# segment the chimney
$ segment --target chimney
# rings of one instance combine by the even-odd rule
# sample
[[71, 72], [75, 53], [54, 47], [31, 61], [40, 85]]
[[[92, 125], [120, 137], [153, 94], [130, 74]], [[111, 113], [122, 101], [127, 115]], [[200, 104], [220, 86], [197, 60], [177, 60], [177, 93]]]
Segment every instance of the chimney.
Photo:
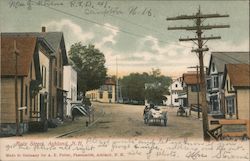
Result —
[[46, 32], [46, 27], [44, 26], [42, 26], [42, 32]]

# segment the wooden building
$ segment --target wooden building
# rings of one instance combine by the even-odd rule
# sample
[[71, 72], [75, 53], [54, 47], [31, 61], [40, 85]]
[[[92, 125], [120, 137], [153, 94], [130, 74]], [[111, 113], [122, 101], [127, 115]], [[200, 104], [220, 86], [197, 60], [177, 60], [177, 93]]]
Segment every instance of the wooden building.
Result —
[[16, 42], [16, 46], [19, 51], [17, 70], [18, 68], [18, 107], [23, 110], [19, 110], [20, 129], [22, 133], [27, 131], [29, 126], [31, 127], [32, 123], [43, 123], [38, 129], [47, 130], [47, 120], [53, 119], [59, 117], [63, 120], [64, 114], [64, 105], [66, 101], [66, 93], [63, 89], [63, 66], [68, 64], [67, 56], [65, 46], [64, 37], [62, 32], [47, 32], [44, 26], [41, 32], [15, 33], [1, 33], [1, 109], [1, 135], [10, 135], [15, 133], [16, 126], [15, 101], [15, 92], [14, 90], [15, 82], [14, 78], [15, 74], [15, 58], [13, 54], [14, 48], [14, 41]]
[[[17, 98], [18, 115], [20, 126], [20, 133], [28, 132], [28, 126], [29, 122], [34, 121], [40, 121], [46, 119], [46, 110], [45, 106], [40, 106], [46, 104], [46, 99], [40, 99], [44, 93], [41, 93], [43, 76], [42, 72], [40, 68], [40, 59], [41, 53], [46, 55], [50, 55], [53, 51], [46, 41], [42, 38], [38, 38], [34, 36], [21, 36], [5, 34], [1, 34], [1, 121], [1, 131], [0, 135], [12, 135], [16, 133], [16, 109], [15, 92], [17, 92]], [[16, 68], [17, 70], [17, 91], [15, 89], [15, 82]], [[16, 50], [18, 54], [17, 59], [17, 61], [14, 52], [15, 50], [14, 46], [16, 46]], [[17, 69], [16, 66], [16, 60], [17, 62]]]
[[245, 64], [249, 64], [249, 52], [212, 52], [211, 55], [209, 62], [208, 72], [207, 83], [207, 93], [209, 105], [209, 109], [208, 110], [210, 115], [216, 116], [219, 117], [224, 117], [224, 98], [222, 91], [223, 87], [222, 86], [222, 82], [224, 71], [225, 64], [240, 64], [244, 63]]
[[242, 119], [249, 120], [250, 110], [250, 104], [249, 100], [250, 96], [250, 65], [248, 64], [226, 64], [225, 67], [222, 86], [224, 90], [225, 100], [224, 98], [225, 109], [224, 114], [225, 112], [225, 118], [228, 119]]
[[107, 77], [109, 78], [106, 78], [105, 82], [99, 89], [87, 91], [85, 95], [88, 98], [92, 101], [96, 101], [106, 103], [115, 103], [116, 101], [116, 85], [115, 81], [111, 78]]
[[183, 89], [186, 93], [187, 97], [187, 106], [190, 107], [198, 104], [198, 95], [199, 97], [199, 103], [200, 105], [202, 101], [201, 96], [200, 87], [199, 89], [200, 85], [200, 82], [199, 77], [200, 77], [198, 74], [198, 80], [197, 77], [197, 73], [184, 73], [183, 76]]

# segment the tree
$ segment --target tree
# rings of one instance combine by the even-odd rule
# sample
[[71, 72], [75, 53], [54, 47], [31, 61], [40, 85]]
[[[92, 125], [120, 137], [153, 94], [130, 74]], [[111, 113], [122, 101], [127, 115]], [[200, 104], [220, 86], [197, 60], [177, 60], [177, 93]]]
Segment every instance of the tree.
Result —
[[163, 95], [168, 93], [168, 88], [171, 82], [171, 78], [166, 76], [161, 75], [161, 73], [159, 69], [152, 69], [152, 72], [148, 73], [145, 72], [141, 74], [139, 73], [132, 73], [128, 76], [124, 76], [120, 81], [122, 88], [122, 96], [131, 100], [134, 100], [142, 102], [146, 99], [151, 102], [156, 104], [160, 104], [164, 99]]
[[86, 91], [99, 88], [104, 82], [107, 75], [107, 70], [105, 66], [105, 58], [104, 54], [97, 49], [96, 49], [94, 45], [83, 46], [80, 41], [79, 42], [72, 45], [69, 51], [70, 64], [76, 69], [78, 76], [77, 75], [78, 90], [79, 92], [83, 92], [84, 95]]

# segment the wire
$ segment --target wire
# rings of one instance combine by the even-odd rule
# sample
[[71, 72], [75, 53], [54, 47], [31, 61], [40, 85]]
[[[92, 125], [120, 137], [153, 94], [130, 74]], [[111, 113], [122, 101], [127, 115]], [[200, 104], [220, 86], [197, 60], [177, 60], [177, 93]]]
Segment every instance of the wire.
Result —
[[[248, 71], [250, 70], [245, 69], [247, 70], [243, 70], [236, 65], [238, 64], [232, 64], [232, 63], [225, 60], [215, 55], [212, 55], [215, 57], [220, 60], [225, 62], [225, 64], [231, 64], [235, 67], [242, 70], [240, 71], [243, 72], [244, 72], [248, 74], [248, 76], [250, 72]], [[241, 64], [245, 64], [250, 66], [250, 64], [244, 63], [243, 63], [238, 60], [239, 63]], [[225, 55], [226, 55], [226, 54], [225, 53]]]
[[[161, 32], [160, 32], [151, 28], [146, 27], [142, 25], [136, 23], [122, 18], [117, 16], [112, 15], [108, 15], [113, 17], [119, 19], [126, 22], [136, 26], [140, 27], [149, 31], [152, 31], [162, 35], [162, 34], [166, 34]], [[177, 45], [185, 47], [189, 48], [193, 48], [192, 47], [179, 44]], [[167, 36], [174, 37], [170, 35], [169, 35]]]
[[[250, 64], [248, 63], [244, 63], [237, 59], [229, 55], [225, 55], [227, 54], [223, 55], [226, 56], [239, 63], [244, 64]], [[216, 49], [210, 48], [214, 50]], [[250, 58], [250, 53], [249, 56]], [[249, 60], [249, 58], [247, 59]], [[250, 61], [248, 61], [248, 62], [249, 62]]]
[[[130, 32], [122, 29], [118, 29], [114, 27], [100, 23], [87, 19], [83, 17], [78, 16], [64, 11], [51, 7], [47, 6], [43, 6], [48, 8], [50, 9], [64, 14], [67, 15], [77, 18], [90, 23], [97, 24], [97, 25], [106, 27], [112, 29], [116, 31], [125, 33], [131, 35], [135, 37], [145, 38], [145, 35], [142, 35]], [[178, 44], [173, 44], [172, 42], [172, 44], [169, 42], [157, 39], [154, 39], [155, 40], [162, 43], [166, 43], [171, 45], [180, 46], [186, 47], [189, 48], [193, 48], [191, 47]], [[152, 39], [148, 39], [151, 40], [152, 40]]]

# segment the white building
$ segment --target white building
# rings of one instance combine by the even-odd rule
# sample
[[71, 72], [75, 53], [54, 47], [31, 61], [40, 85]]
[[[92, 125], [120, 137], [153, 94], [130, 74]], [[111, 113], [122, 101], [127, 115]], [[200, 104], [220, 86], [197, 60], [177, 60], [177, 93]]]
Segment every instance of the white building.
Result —
[[165, 103], [168, 106], [179, 106], [178, 94], [183, 91], [183, 88], [182, 83], [179, 79], [175, 79], [177, 80], [174, 80], [172, 84], [169, 87], [169, 89], [170, 95], [166, 95], [167, 99]]
[[[50, 55], [47, 53], [40, 50], [39, 52], [40, 68], [42, 81], [41, 84], [41, 90], [39, 91], [38, 100], [38, 111], [40, 112], [37, 114], [41, 116], [38, 117], [42, 117], [41, 115], [44, 115], [44, 112], [47, 119], [49, 116], [49, 103], [48, 98], [49, 88], [49, 84], [52, 82], [49, 82], [49, 74], [50, 68]], [[40, 121], [41, 118], [38, 120]]]
[[63, 73], [64, 71], [63, 77], [64, 75], [63, 82], [64, 80], [63, 85], [64, 86], [63, 88], [66, 92], [67, 90], [67, 100], [66, 107], [64, 109], [64, 114], [67, 116], [71, 116], [71, 103], [76, 101], [77, 99], [77, 73], [70, 65], [68, 66], [64, 66]]
[[87, 91], [85, 95], [88, 98], [92, 101], [102, 102], [103, 103], [115, 103], [116, 101], [116, 84], [114, 80], [112, 78], [108, 77], [109, 78], [106, 78], [104, 85], [103, 85], [98, 89]]

